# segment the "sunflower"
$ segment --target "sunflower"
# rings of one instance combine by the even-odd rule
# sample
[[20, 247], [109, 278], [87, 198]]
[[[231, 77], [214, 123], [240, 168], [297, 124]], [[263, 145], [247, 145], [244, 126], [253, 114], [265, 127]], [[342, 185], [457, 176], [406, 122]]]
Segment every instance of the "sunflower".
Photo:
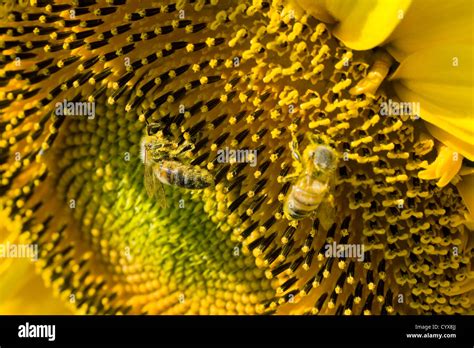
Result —
[[[0, 313], [183, 314], [374, 314], [471, 313], [474, 284], [471, 262], [474, 205], [472, 191], [473, 131], [472, 118], [472, 10], [470, 1], [337, 1], [294, 0], [282, 1], [181, 0], [177, 1], [75, 0], [71, 1], [33, 0], [29, 3], [10, 0], [1, 6], [0, 106], [2, 137], [0, 141], [0, 241], [38, 246], [38, 261], [8, 258], [0, 261]], [[339, 157], [333, 188], [333, 214], [329, 223], [319, 215], [294, 221], [284, 213], [285, 200], [295, 182], [284, 180], [302, 165], [292, 154], [292, 143], [303, 149], [314, 134], [329, 140]], [[188, 164], [211, 172], [216, 184], [199, 191], [166, 186], [166, 208], [146, 193], [139, 145], [147, 124], [159, 124], [178, 143], [193, 142]], [[361, 259], [327, 256], [325, 251], [332, 243], [364, 246]], [[255, 150], [256, 163], [218, 160], [222, 149]], [[92, 114], [70, 116], [56, 112], [68, 103], [93, 106]], [[417, 113], [384, 113], [381, 106], [404, 102], [421, 107]]]

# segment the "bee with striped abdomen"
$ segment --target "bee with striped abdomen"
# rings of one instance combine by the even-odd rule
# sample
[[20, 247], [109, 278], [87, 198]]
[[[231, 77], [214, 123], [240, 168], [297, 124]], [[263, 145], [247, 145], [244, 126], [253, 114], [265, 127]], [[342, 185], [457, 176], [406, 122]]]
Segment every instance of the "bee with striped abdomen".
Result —
[[338, 161], [338, 155], [336, 151], [329, 143], [328, 138], [321, 135], [310, 134], [308, 138], [310, 142], [306, 147], [301, 155], [298, 149], [298, 142], [296, 138], [290, 143], [290, 147], [293, 157], [296, 162], [296, 171], [282, 179], [285, 181], [293, 181], [284, 200], [283, 210], [284, 214], [288, 220], [299, 220], [309, 216], [317, 217], [324, 228], [328, 229], [334, 221], [335, 210], [333, 193], [335, 186], [335, 177]]
[[180, 146], [176, 142], [169, 139], [165, 134], [163, 130], [159, 130], [152, 135], [153, 128], [159, 127], [159, 124], [151, 124], [147, 126], [147, 135], [141, 139], [141, 154], [142, 160], [145, 166], [144, 179], [145, 189], [150, 197], [154, 196], [160, 205], [166, 207], [166, 199], [163, 184], [188, 189], [202, 189], [210, 186], [214, 184], [214, 177], [206, 170], [197, 166], [190, 165], [188, 162], [189, 158], [187, 155], [194, 149], [194, 145], [185, 140]]

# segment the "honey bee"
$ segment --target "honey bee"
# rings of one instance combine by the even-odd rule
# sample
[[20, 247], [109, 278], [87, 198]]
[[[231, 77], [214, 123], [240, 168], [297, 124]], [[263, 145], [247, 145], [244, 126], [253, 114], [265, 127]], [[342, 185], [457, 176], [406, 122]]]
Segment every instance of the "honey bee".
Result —
[[338, 155], [335, 149], [329, 145], [328, 139], [321, 135], [312, 134], [307, 137], [311, 143], [305, 147], [302, 156], [298, 149], [298, 142], [295, 136], [290, 144], [290, 148], [295, 162], [296, 171], [282, 179], [285, 181], [291, 181], [295, 182], [291, 186], [284, 200], [283, 210], [284, 214], [288, 220], [299, 220], [309, 216], [317, 217], [324, 228], [328, 229], [333, 224], [335, 213], [334, 198], [333, 194], [335, 186], [335, 174], [338, 162]]
[[350, 90], [350, 93], [354, 95], [365, 94], [372, 96], [374, 96], [377, 90], [388, 74], [392, 65], [396, 62], [390, 54], [383, 50], [378, 50], [375, 54], [374, 62], [371, 67], [366, 77], [359, 81], [357, 85]]
[[155, 197], [160, 206], [167, 207], [166, 198], [163, 184], [188, 189], [202, 189], [210, 186], [214, 184], [214, 177], [206, 170], [197, 166], [193, 166], [188, 163], [188, 154], [194, 149], [194, 145], [186, 140], [180, 145], [169, 139], [161, 129], [153, 135], [152, 130], [160, 125], [154, 123], [147, 125], [147, 135], [142, 138], [141, 145], [141, 154], [142, 160], [145, 166], [144, 175], [144, 185], [149, 197]]

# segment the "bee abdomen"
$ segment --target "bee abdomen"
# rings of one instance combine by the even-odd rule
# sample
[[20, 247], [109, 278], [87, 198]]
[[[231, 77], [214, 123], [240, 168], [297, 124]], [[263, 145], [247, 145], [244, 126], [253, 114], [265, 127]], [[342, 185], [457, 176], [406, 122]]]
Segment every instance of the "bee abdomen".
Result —
[[286, 216], [294, 220], [298, 220], [308, 216], [317, 209], [321, 202], [319, 195], [313, 195], [308, 192], [304, 192], [300, 189], [296, 189], [292, 187], [285, 202], [284, 209]]
[[160, 181], [166, 184], [187, 189], [202, 189], [210, 186], [213, 182], [212, 176], [204, 169], [192, 167], [173, 161], [165, 161], [161, 167]]
[[285, 210], [287, 217], [288, 217], [294, 220], [299, 220], [304, 218], [307, 216], [312, 212], [310, 211], [306, 211], [300, 210], [293, 208], [289, 208]]

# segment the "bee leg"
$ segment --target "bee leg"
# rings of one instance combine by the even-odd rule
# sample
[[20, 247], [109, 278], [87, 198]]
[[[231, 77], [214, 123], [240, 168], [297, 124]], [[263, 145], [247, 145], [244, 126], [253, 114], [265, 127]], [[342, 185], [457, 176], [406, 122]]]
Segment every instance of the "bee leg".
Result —
[[298, 143], [297, 139], [295, 135], [292, 135], [292, 140], [289, 144], [290, 149], [292, 154], [293, 159], [297, 161], [301, 161], [301, 155], [298, 148]]
[[313, 133], [308, 133], [308, 135], [307, 136], [309, 141], [313, 144], [320, 144], [324, 143], [323, 138], [322, 140], [321, 135]]
[[334, 207], [334, 195], [332, 194], [328, 194], [326, 201], [329, 204], [333, 207]]
[[181, 151], [193, 151], [195, 147], [195, 145], [187, 140], [186, 140], [177, 148]]
[[175, 157], [186, 152], [194, 150], [194, 144], [185, 139], [180, 145], [177, 145], [177, 143], [174, 143], [173, 149], [170, 150], [170, 154]]
[[194, 151], [195, 147], [194, 143], [191, 142], [186, 140], [183, 144], [183, 151], [185, 150], [190, 152]]
[[384, 80], [388, 73], [392, 65], [395, 61], [392, 56], [383, 50], [380, 50], [375, 53], [375, 60], [368, 73], [366, 77], [359, 81], [357, 85], [350, 90], [350, 93], [354, 95], [365, 94], [370, 96], [374, 96], [376, 91]]
[[334, 223], [336, 214], [335, 215], [335, 210], [334, 197], [332, 194], [328, 194], [325, 199], [320, 205], [316, 211], [316, 215], [318, 218], [323, 229], [329, 230]]
[[185, 155], [189, 157], [193, 156], [192, 155], [192, 151], [195, 149], [195, 145], [187, 140], [183, 140], [185, 141], [180, 145], [173, 151], [173, 155], [177, 157], [180, 155]]
[[154, 122], [148, 123], [148, 120], [146, 120], [147, 124], [146, 128], [147, 134], [148, 136], [155, 135], [155, 134], [163, 129], [163, 124], [160, 122]]
[[174, 122], [170, 124], [169, 129], [170, 132], [175, 139], [177, 139], [178, 138], [180, 134], [178, 126]]
[[279, 180], [280, 183], [284, 183], [290, 181], [291, 181], [295, 178], [299, 177], [300, 174], [298, 173], [294, 173], [290, 174], [284, 177]]

